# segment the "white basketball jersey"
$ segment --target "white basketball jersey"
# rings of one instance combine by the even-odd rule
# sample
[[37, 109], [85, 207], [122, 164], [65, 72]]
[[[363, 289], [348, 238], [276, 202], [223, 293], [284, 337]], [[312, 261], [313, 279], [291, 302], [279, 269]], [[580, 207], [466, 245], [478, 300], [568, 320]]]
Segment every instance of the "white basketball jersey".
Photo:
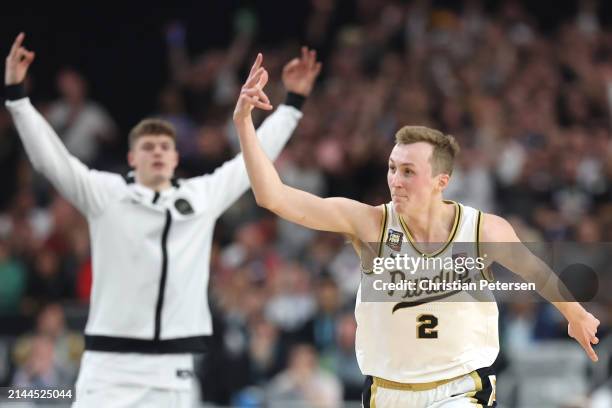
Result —
[[[403, 383], [424, 383], [456, 377], [493, 364], [499, 352], [498, 327], [498, 311], [496, 302], [472, 301], [457, 301], [452, 291], [445, 292], [421, 293], [418, 302], [408, 296], [404, 301], [382, 302], [362, 301], [362, 286], [360, 285], [356, 301], [355, 315], [357, 323], [356, 342], [356, 356], [363, 374]], [[392, 257], [400, 254], [422, 258], [478, 257], [478, 239], [482, 212], [455, 202], [455, 222], [448, 240], [435, 253], [423, 254], [413, 241], [409, 228], [390, 203], [385, 205], [384, 217], [378, 251], [380, 257]], [[469, 271], [469, 279], [478, 283], [485, 278], [480, 270]], [[436, 272], [438, 281], [454, 272], [443, 269]], [[417, 281], [421, 272], [417, 271], [413, 275], [407, 274], [407, 279]], [[433, 280], [431, 275], [425, 279]]]

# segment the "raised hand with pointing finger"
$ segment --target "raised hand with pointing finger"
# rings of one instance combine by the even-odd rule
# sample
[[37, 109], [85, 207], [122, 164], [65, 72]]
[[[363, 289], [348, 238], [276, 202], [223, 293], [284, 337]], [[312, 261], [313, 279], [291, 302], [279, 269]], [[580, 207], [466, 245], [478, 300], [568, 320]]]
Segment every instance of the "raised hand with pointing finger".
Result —
[[282, 72], [282, 80], [285, 87], [288, 91], [304, 96], [309, 96], [315, 81], [321, 70], [322, 64], [316, 60], [317, 55], [315, 50], [310, 50], [306, 47], [301, 47], [301, 58], [294, 58], [285, 65]]
[[244, 119], [250, 115], [254, 107], [266, 110], [271, 110], [270, 100], [263, 90], [264, 86], [268, 83], [268, 71], [260, 65], [263, 60], [263, 56], [259, 53], [249, 73], [249, 76], [240, 91], [240, 96], [234, 112], [234, 120]]
[[[289, 93], [302, 100], [310, 94], [314, 85], [315, 81], [321, 70], [321, 63], [316, 61], [316, 51], [310, 50], [306, 47], [302, 47], [301, 52], [301, 57], [292, 59], [284, 66], [282, 74], [282, 80], [285, 87]], [[254, 107], [266, 110], [271, 110], [272, 106], [267, 96], [263, 90], [268, 80], [268, 73], [262, 65], [263, 57], [261, 53], [259, 53], [242, 88], [234, 113], [234, 120], [246, 119]]]
[[35, 53], [26, 49], [23, 45], [25, 35], [22, 31], [16, 38], [6, 59], [5, 68], [5, 85], [13, 85], [21, 83], [24, 80], [30, 65], [33, 61], [35, 57]]
[[268, 80], [268, 73], [261, 65], [263, 57], [259, 52], [251, 69], [248, 77], [242, 88], [234, 113], [234, 120], [245, 119], [251, 112], [254, 106], [264, 110], [270, 110], [273, 108], [268, 98], [263, 89]]

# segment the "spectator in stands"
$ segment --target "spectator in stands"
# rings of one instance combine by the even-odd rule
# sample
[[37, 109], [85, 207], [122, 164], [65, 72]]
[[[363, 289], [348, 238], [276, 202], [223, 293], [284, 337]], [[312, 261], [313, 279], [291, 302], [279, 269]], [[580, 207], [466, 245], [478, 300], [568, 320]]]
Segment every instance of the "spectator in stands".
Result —
[[98, 103], [88, 99], [88, 85], [84, 77], [74, 69], [66, 68], [57, 73], [57, 87], [61, 98], [51, 105], [47, 114], [48, 120], [63, 141], [69, 151], [84, 163], [88, 165], [95, 165], [105, 149], [115, 141], [117, 132], [116, 125], [113, 120], [103, 107]]
[[267, 391], [267, 401], [270, 407], [284, 407], [295, 404], [318, 408], [333, 408], [342, 406], [342, 385], [335, 376], [320, 369], [318, 365], [317, 354], [313, 347], [306, 344], [297, 345], [291, 350], [288, 367], [271, 381]]
[[32, 270], [29, 280], [26, 296], [35, 304], [40, 304], [68, 299], [72, 297], [74, 293], [74, 283], [67, 274], [62, 264], [62, 260], [57, 253], [52, 250], [47, 248], [42, 248], [36, 255], [33, 261]]
[[6, 315], [8, 314], [17, 315], [20, 311], [22, 299], [27, 286], [27, 278], [26, 271], [22, 263], [12, 257], [8, 243], [4, 240], [0, 238], [0, 315]]
[[328, 370], [336, 374], [343, 385], [344, 391], [344, 400], [359, 400], [363, 387], [363, 376], [357, 362], [354, 351], [355, 343], [356, 323], [353, 313], [345, 313], [338, 318], [336, 322], [336, 339], [335, 347], [327, 349], [327, 352], [323, 353], [321, 359], [323, 365], [327, 366]]
[[65, 388], [71, 386], [73, 381], [66, 369], [57, 363], [54, 348], [54, 341], [50, 336], [42, 334], [37, 334], [32, 340], [25, 360], [17, 363], [17, 369], [13, 378], [12, 386], [21, 387], [27, 387], [35, 389], [50, 388], [50, 387]]
[[304, 326], [302, 330], [302, 339], [310, 344], [314, 345], [318, 352], [322, 353], [330, 350], [336, 347], [338, 325], [337, 320], [340, 314], [341, 300], [338, 288], [336, 282], [330, 277], [321, 277], [316, 285], [316, 289], [317, 310], [313, 317]]
[[311, 289], [311, 278], [308, 270], [307, 270], [297, 263], [287, 263], [279, 271], [274, 278], [273, 284], [273, 292], [266, 306], [265, 315], [268, 320], [286, 332], [297, 333], [302, 326], [313, 316], [315, 309], [315, 303]]
[[250, 335], [248, 347], [249, 359], [250, 384], [264, 385], [275, 375], [280, 371], [284, 365], [287, 351], [280, 335], [279, 331], [274, 325], [262, 318], [252, 320], [250, 327]]
[[78, 333], [67, 328], [64, 310], [58, 303], [50, 303], [43, 307], [36, 319], [36, 326], [34, 332], [22, 336], [15, 341], [14, 351], [13, 353], [16, 361], [22, 363], [27, 361], [37, 339], [42, 336], [52, 341], [54, 361], [61, 368], [62, 374], [68, 377], [71, 382], [75, 381], [80, 359], [84, 346], [83, 336]]

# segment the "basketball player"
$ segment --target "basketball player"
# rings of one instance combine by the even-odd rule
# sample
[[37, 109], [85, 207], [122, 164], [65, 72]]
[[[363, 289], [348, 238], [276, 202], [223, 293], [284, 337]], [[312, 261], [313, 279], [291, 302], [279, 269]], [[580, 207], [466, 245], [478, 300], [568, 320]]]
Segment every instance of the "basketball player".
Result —
[[[210, 251], [215, 220], [248, 189], [248, 178], [241, 154], [227, 162], [212, 174], [184, 180], [174, 180], [173, 174], [178, 162], [174, 128], [167, 122], [155, 119], [144, 119], [130, 133], [128, 161], [134, 172], [126, 177], [89, 169], [69, 153], [53, 130], [26, 97], [23, 82], [35, 54], [23, 47], [24, 33], [17, 36], [6, 60], [5, 78], [7, 106], [34, 168], [46, 176], [60, 193], [78, 208], [88, 220], [92, 248], [93, 280], [90, 309], [85, 334], [85, 349], [76, 386], [76, 407], [182, 407], [191, 405], [193, 366], [191, 353], [205, 352], [207, 338], [213, 331], [207, 296]], [[314, 52], [303, 48], [301, 58], [292, 60], [283, 69], [283, 82], [289, 92], [287, 104], [281, 106], [263, 123], [258, 132], [267, 153], [272, 160], [277, 156], [295, 128], [302, 115], [299, 108], [309, 94], [320, 69]], [[258, 75], [263, 57], [259, 54], [250, 72], [250, 78]]]
[[[414, 257], [430, 257], [453, 256], [453, 242], [473, 242], [473, 256], [479, 253], [479, 243], [512, 243], [523, 250], [500, 251], [492, 247], [489, 263], [496, 261], [529, 280], [541, 280], [543, 264], [521, 244], [511, 225], [504, 218], [491, 214], [486, 214], [462, 204], [443, 200], [442, 194], [449, 182], [455, 157], [459, 149], [454, 138], [432, 129], [416, 126], [406, 126], [396, 133], [396, 144], [389, 157], [387, 180], [391, 195], [391, 202], [376, 207], [345, 198], [321, 198], [283, 184], [271, 161], [265, 155], [256, 136], [251, 117], [252, 108], [273, 109], [263, 90], [268, 74], [260, 67], [261, 74], [250, 77], [244, 84], [235, 109], [234, 118], [251, 183], [258, 204], [286, 219], [309, 228], [345, 234], [351, 238], [363, 261], [363, 243], [378, 243], [380, 256], [390, 256], [402, 247]], [[363, 398], [363, 407], [444, 407], [495, 406], [495, 377], [490, 368], [499, 351], [497, 323], [498, 313], [496, 302], [447, 302], [426, 300], [418, 302], [364, 302], [358, 292], [355, 313], [357, 322], [356, 353], [361, 370], [367, 377]], [[559, 302], [558, 290], [539, 285], [548, 300], [556, 300], [554, 304], [568, 321], [568, 334], [579, 342], [593, 362], [598, 360], [591, 344], [599, 343], [596, 334], [599, 321], [577, 302]]]

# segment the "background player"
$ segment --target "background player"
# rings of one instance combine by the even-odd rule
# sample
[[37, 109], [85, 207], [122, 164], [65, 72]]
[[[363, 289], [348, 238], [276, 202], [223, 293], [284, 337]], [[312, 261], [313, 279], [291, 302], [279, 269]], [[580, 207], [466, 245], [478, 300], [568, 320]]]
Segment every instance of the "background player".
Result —
[[[91, 236], [93, 264], [93, 284], [89, 316], [85, 332], [86, 351], [83, 357], [76, 389], [77, 406], [184, 406], [190, 404], [193, 372], [191, 353], [204, 351], [212, 326], [207, 297], [208, 271], [213, 229], [216, 219], [249, 187], [242, 157], [238, 156], [210, 175], [175, 181], [173, 175], [179, 160], [175, 145], [175, 131], [169, 123], [154, 119], [144, 119], [131, 131], [128, 161], [135, 171], [128, 177], [89, 169], [70, 154], [50, 126], [33, 107], [25, 94], [23, 82], [35, 54], [22, 45], [25, 36], [22, 32], [15, 40], [6, 61], [5, 78], [7, 105], [34, 168], [45, 175], [62, 195], [75, 205], [87, 218]], [[283, 73], [283, 82], [289, 92], [287, 105], [283, 105], [258, 129], [267, 153], [275, 159], [302, 117], [298, 108], [310, 92], [320, 69], [314, 52], [303, 49], [301, 58], [288, 62]], [[260, 68], [262, 56], [258, 55], [249, 75], [255, 79], [264, 71]]]

